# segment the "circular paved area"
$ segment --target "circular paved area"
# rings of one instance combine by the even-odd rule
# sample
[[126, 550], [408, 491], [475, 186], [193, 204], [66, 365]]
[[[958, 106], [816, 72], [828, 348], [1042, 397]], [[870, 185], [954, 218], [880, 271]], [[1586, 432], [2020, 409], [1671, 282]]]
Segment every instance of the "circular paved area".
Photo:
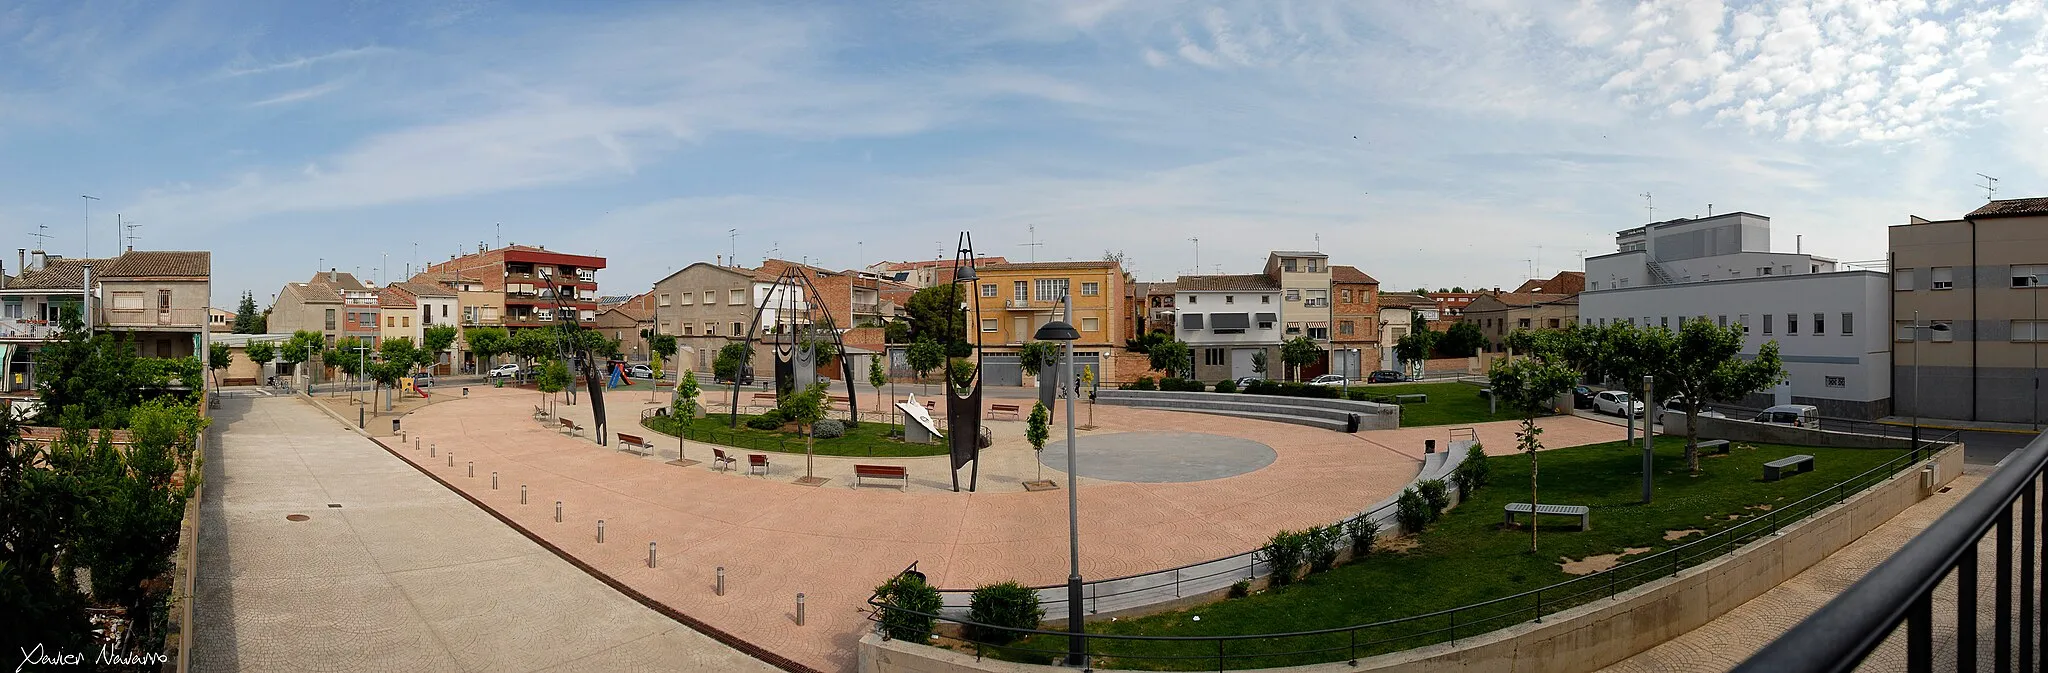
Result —
[[[1076, 467], [1078, 476], [1107, 481], [1147, 483], [1185, 483], [1225, 478], [1252, 472], [1273, 463], [1278, 455], [1271, 446], [1245, 438], [1202, 433], [1139, 431], [1076, 437], [1081, 449]], [[1063, 471], [1067, 463], [1066, 441], [1048, 442], [1039, 459], [1044, 466]]]

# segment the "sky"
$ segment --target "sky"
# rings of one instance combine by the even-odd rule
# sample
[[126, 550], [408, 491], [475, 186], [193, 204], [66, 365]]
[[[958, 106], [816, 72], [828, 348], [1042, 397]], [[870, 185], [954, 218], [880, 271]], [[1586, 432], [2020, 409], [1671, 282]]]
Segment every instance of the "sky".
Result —
[[748, 265], [772, 256], [837, 268], [950, 255], [958, 232], [972, 232], [977, 252], [1019, 260], [1096, 259], [1118, 250], [1141, 281], [1192, 273], [1258, 273], [1270, 249], [1318, 249], [1377, 278], [1389, 289], [1512, 286], [1614, 250], [1613, 232], [1650, 221], [1742, 210], [1773, 218], [1774, 245], [1849, 261], [1883, 259], [1887, 224], [1958, 217], [1986, 201], [1980, 173], [1997, 177], [1998, 198], [2048, 196], [2048, 25], [2041, 2], [1543, 2], [1480, 0], [1354, 2], [1077, 0], [1073, 2], [492, 2], [485, 0], [281, 2], [27, 0], [0, 7], [0, 246], [103, 256], [132, 231], [136, 248], [213, 250], [215, 304], [229, 308], [245, 289], [266, 305], [282, 285], [329, 266], [385, 281], [468, 248], [514, 242], [607, 257], [603, 293], [633, 294], [681, 266], [735, 252]]

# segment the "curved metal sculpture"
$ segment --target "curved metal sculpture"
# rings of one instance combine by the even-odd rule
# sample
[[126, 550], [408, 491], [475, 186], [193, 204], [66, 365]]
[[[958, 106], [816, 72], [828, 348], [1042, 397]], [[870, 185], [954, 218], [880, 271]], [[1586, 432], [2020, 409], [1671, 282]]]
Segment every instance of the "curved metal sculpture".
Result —
[[[568, 304], [560, 287], [549, 277], [546, 282], [555, 301], [558, 326], [557, 343], [558, 355], [566, 365], [581, 369], [590, 392], [590, 399], [594, 418], [592, 430], [598, 444], [606, 446], [608, 433], [603, 396], [604, 385], [595, 362], [594, 354], [579, 343], [578, 334], [584, 330], [574, 307]], [[567, 389], [571, 405], [574, 404], [575, 380], [572, 374]]]
[[773, 338], [775, 357], [775, 388], [777, 397], [801, 390], [816, 378], [816, 345], [828, 339], [835, 347], [846, 386], [850, 421], [858, 423], [858, 407], [851, 361], [846, 357], [842, 336], [830, 311], [821, 303], [809, 302], [806, 297], [822, 297], [808, 278], [797, 267], [788, 267], [781, 272], [760, 301], [743, 343], [750, 345], [748, 358], [732, 378], [731, 409], [729, 413], [729, 426], [737, 428], [741, 374], [749, 367], [752, 359], [751, 347], [758, 333], [765, 331], [763, 338]]
[[[973, 492], [978, 481], [979, 453], [984, 441], [981, 424], [983, 367], [980, 331], [972, 327], [980, 324], [979, 301], [972, 301], [973, 319], [965, 319], [970, 306], [974, 292], [973, 285], [978, 278], [970, 232], [962, 232], [958, 239], [953, 276], [950, 280], [949, 315], [963, 318], [959, 330], [954, 330], [949, 316], [948, 333], [965, 341], [972, 335], [975, 361], [971, 387], [964, 392], [954, 385], [954, 358], [948, 354], [945, 366], [945, 380], [941, 386], [946, 389], [949, 448], [953, 491], [960, 491], [957, 471], [968, 462], [974, 463], [968, 484], [968, 491]], [[961, 290], [962, 282], [970, 285], [965, 294]]]

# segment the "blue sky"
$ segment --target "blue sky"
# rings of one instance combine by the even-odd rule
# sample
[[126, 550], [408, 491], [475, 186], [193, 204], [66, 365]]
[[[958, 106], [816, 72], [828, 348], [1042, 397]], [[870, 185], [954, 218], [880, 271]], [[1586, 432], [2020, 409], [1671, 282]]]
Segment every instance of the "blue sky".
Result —
[[[1088, 258], [1123, 249], [1142, 280], [1193, 271], [1221, 272], [1256, 272], [1267, 250], [1319, 248], [1396, 288], [1512, 285], [1612, 250], [1612, 232], [1646, 222], [1645, 191], [1659, 219], [1741, 209], [1774, 218], [1776, 245], [1854, 261], [1882, 258], [1885, 225], [1961, 215], [1984, 201], [1975, 172], [1999, 176], [2000, 197], [2044, 196], [2048, 42], [2041, 3], [1919, 2], [1239, 2], [509, 3], [487, 2], [30, 2], [0, 7], [0, 232], [17, 248], [46, 223], [52, 252], [104, 254], [116, 244], [115, 213], [140, 222], [138, 248], [214, 250], [216, 302], [227, 307], [246, 288], [261, 298], [325, 265], [387, 276], [496, 238], [609, 257], [606, 293], [634, 292], [676, 268], [735, 248], [748, 264], [768, 254], [840, 267], [937, 255], [965, 228], [986, 253], [1029, 259], [1027, 225], [1036, 225], [1039, 259]], [[98, 196], [84, 230], [81, 194]]]

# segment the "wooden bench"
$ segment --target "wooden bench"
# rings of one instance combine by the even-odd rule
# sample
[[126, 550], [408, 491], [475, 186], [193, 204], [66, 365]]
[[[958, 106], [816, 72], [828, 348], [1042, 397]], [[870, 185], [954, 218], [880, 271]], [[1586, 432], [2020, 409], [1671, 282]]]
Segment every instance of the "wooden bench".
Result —
[[575, 423], [572, 419], [564, 418], [558, 419], [559, 430], [563, 433], [574, 436], [585, 428]]
[[543, 407], [539, 406], [533, 406], [533, 418], [544, 421], [550, 416]]
[[1005, 413], [1012, 417], [1021, 419], [1021, 414], [1020, 405], [1010, 404], [991, 404], [989, 408], [989, 417], [992, 418], [999, 413]]
[[1504, 507], [1507, 524], [1511, 525], [1515, 523], [1515, 515], [1519, 513], [1532, 513], [1531, 519], [1534, 526], [1536, 515], [1578, 516], [1581, 520], [1581, 531], [1590, 530], [1590, 507], [1580, 505], [1558, 505], [1546, 504], [1536, 505], [1533, 509], [1529, 503], [1518, 503], [1509, 503]]
[[1392, 396], [1396, 404], [1417, 403], [1427, 403], [1428, 399], [1428, 394], [1401, 394]]
[[1796, 474], [1812, 471], [1814, 464], [1814, 456], [1801, 454], [1791, 456], [1768, 462], [1763, 465], [1763, 481], [1768, 482], [1779, 481], [1785, 474], [1785, 468], [1795, 468], [1792, 473]]
[[758, 392], [751, 395], [749, 407], [755, 407], [776, 408], [778, 405], [778, 399], [775, 393], [769, 392]]
[[1700, 452], [1705, 453], [1711, 453], [1725, 455], [1729, 454], [1731, 445], [1728, 440], [1710, 440], [1698, 442], [1697, 447]]
[[860, 485], [862, 478], [891, 478], [901, 480], [903, 487], [907, 488], [908, 473], [906, 467], [900, 466], [876, 465], [869, 465], [855, 464], [854, 469], [856, 476], [856, 486]]
[[[640, 455], [646, 455], [652, 450], [652, 446], [641, 436], [622, 433], [616, 433], [621, 450]], [[626, 447], [633, 447], [638, 450], [629, 449]]]
[[761, 454], [750, 454], [747, 456], [749, 464], [749, 474], [753, 474], [757, 468], [763, 476], [768, 475], [770, 466], [768, 456]]
[[845, 396], [829, 396], [829, 404], [842, 405], [851, 405], [851, 401], [849, 397]]
[[727, 454], [721, 449], [713, 448], [714, 458], [714, 468], [723, 470], [729, 469], [736, 462], [735, 459]]

